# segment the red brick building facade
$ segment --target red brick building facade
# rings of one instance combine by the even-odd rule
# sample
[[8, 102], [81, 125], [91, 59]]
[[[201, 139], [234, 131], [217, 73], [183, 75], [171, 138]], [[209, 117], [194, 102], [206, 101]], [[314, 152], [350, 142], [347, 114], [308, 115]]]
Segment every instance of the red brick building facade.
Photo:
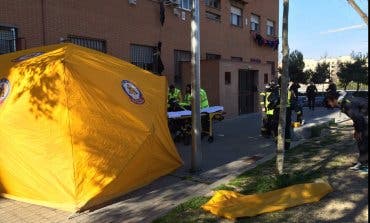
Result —
[[[162, 43], [161, 57], [164, 65], [163, 75], [168, 77], [169, 83], [184, 84], [186, 76], [182, 63], [190, 60], [190, 0], [179, 0], [165, 1], [165, 20], [162, 27], [160, 20], [160, 5], [158, 0], [110, 0], [106, 1], [92, 0], [0, 0], [0, 54], [22, 49], [68, 41], [102, 51], [133, 63], [144, 68], [155, 72], [156, 68], [153, 62], [153, 55], [158, 42]], [[200, 0], [201, 24], [201, 59], [206, 60], [235, 61], [244, 69], [251, 69], [255, 65], [257, 72], [257, 87], [262, 86], [264, 82], [269, 81], [275, 73], [278, 57], [278, 52], [274, 47], [278, 29], [278, 21], [279, 13], [278, 0]], [[213, 103], [222, 103], [220, 99]]]

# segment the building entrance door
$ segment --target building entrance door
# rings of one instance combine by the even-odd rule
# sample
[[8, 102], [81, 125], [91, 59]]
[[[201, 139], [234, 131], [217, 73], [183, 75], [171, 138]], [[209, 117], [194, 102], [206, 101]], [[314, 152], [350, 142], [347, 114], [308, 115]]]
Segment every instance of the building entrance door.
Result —
[[256, 70], [239, 70], [239, 114], [244, 114], [251, 113], [255, 112], [255, 109], [256, 103], [255, 103], [257, 91], [258, 77], [258, 71]]

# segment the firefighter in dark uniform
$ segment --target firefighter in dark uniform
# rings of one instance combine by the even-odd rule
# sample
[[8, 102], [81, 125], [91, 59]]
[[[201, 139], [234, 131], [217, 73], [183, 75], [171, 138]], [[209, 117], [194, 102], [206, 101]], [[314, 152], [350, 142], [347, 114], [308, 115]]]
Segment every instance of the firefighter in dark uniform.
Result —
[[271, 136], [272, 131], [273, 115], [273, 109], [269, 109], [269, 101], [268, 99], [271, 94], [271, 90], [272, 90], [271, 86], [275, 85], [273, 84], [275, 83], [271, 82], [265, 86], [265, 90], [264, 91], [260, 93], [260, 102], [262, 113], [262, 119], [261, 134], [262, 136], [267, 138]]
[[300, 103], [299, 102], [298, 97], [299, 95], [298, 90], [300, 87], [299, 83], [297, 82], [295, 82], [290, 86], [289, 91], [291, 91], [291, 110], [294, 110], [296, 114], [296, 122], [299, 122], [301, 125], [303, 121], [303, 109]]
[[359, 156], [358, 161], [354, 166], [349, 169], [354, 170], [360, 170], [361, 172], [368, 173], [368, 103], [366, 99], [352, 96], [347, 96], [345, 92], [342, 95], [337, 92], [331, 91], [327, 96], [327, 103], [331, 108], [339, 107], [343, 113], [345, 113], [348, 117], [352, 119], [354, 126], [354, 137], [357, 142], [359, 152]]
[[[280, 86], [278, 85], [274, 85], [276, 86], [272, 86], [272, 91], [270, 96], [269, 97], [269, 109], [273, 109], [273, 117], [272, 132], [276, 143], [277, 142], [278, 126], [279, 122], [280, 106]], [[285, 136], [285, 140], [284, 147], [286, 151], [290, 148], [291, 140], [291, 109], [290, 105], [291, 97], [291, 91], [288, 91], [287, 105], [286, 110], [286, 119]]]

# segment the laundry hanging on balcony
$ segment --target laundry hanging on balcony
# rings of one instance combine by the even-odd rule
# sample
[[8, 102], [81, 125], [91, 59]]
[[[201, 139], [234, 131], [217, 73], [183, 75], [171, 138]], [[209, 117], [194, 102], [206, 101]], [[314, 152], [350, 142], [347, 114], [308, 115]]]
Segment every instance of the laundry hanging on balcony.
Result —
[[252, 32], [252, 36], [256, 42], [259, 46], [267, 46], [273, 48], [273, 50], [277, 50], [278, 49], [279, 41], [278, 39], [270, 40], [266, 39], [259, 34], [254, 32]]
[[161, 74], [163, 72], [164, 68], [164, 67], [161, 57], [161, 49], [162, 43], [159, 41], [156, 48], [156, 52], [154, 54], [154, 63], [155, 69], [157, 72], [155, 73]]
[[164, 4], [164, 0], [161, 0], [160, 3], [160, 21], [162, 26], [163, 26], [165, 19], [165, 11]]

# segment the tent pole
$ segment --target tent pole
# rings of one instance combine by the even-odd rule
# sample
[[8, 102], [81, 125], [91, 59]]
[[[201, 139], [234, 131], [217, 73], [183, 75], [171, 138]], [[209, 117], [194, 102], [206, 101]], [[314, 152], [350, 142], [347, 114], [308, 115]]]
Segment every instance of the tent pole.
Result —
[[199, 10], [199, 0], [193, 0], [192, 8], [191, 31], [191, 51], [192, 55], [191, 62], [192, 67], [191, 72], [191, 82], [192, 88], [191, 92], [192, 98], [192, 142], [191, 165], [190, 172], [196, 172], [200, 170], [201, 160], [202, 160], [201, 145], [201, 127], [200, 104], [200, 33]]

